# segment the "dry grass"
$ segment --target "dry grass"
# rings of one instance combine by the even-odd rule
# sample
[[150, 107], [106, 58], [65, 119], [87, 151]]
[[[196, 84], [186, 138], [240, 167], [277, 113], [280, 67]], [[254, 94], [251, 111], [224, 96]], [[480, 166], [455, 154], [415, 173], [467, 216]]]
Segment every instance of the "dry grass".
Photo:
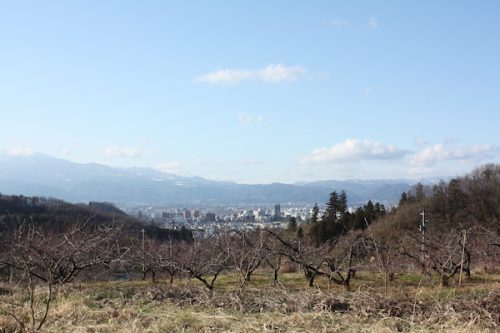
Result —
[[[392, 284], [388, 296], [381, 293], [380, 276], [369, 274], [361, 275], [355, 280], [351, 291], [330, 284], [325, 280], [318, 280], [318, 288], [307, 288], [303, 275], [296, 273], [282, 275], [282, 287], [272, 288], [268, 274], [261, 273], [254, 276], [244, 293], [236, 291], [236, 276], [224, 275], [212, 294], [193, 281], [184, 280], [171, 286], [162, 282], [155, 284], [148, 282], [115, 282], [66, 285], [58, 289], [44, 332], [251, 332], [486, 332], [497, 332], [499, 323], [500, 305], [499, 281], [497, 276], [489, 277], [488, 283], [480, 283], [473, 280], [460, 289], [440, 287], [431, 283], [419, 289], [411, 277], [400, 278]], [[14, 323], [6, 316], [0, 316], [0, 328], [13, 327]], [[0, 298], [0, 304], [5, 304], [12, 298], [20, 298], [18, 294], [4, 293]]]

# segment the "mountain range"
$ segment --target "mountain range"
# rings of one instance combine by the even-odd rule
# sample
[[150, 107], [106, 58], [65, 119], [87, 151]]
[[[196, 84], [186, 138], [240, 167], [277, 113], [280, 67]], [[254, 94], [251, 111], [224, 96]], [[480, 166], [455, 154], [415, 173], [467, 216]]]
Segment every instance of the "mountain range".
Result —
[[360, 205], [370, 200], [388, 204], [397, 202], [402, 192], [407, 191], [412, 187], [412, 182], [407, 180], [330, 180], [289, 184], [277, 183], [256, 185], [242, 184], [233, 182], [213, 181], [198, 177], [184, 177], [159, 171], [151, 168], [117, 168], [93, 163], [83, 164], [39, 154], [17, 156], [0, 153], [0, 193], [33, 196], [49, 196], [72, 202], [102, 201], [111, 202], [123, 207], [138, 205], [178, 205], [189, 206], [200, 205], [204, 206], [217, 205], [248, 205], [261, 204], [268, 205], [280, 203], [325, 203], [330, 192], [345, 190], [347, 194], [350, 205]]

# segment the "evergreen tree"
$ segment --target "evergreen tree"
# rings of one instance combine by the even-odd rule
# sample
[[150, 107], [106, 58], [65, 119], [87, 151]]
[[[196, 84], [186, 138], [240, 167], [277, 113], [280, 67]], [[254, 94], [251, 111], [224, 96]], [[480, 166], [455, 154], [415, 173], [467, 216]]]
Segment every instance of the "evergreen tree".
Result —
[[401, 195], [401, 197], [399, 202], [399, 206], [402, 206], [406, 204], [408, 200], [407, 195], [406, 191], [405, 193], [404, 191]]
[[289, 222], [288, 225], [288, 230], [292, 232], [296, 232], [297, 230], [297, 221], [295, 217], [291, 217]]
[[433, 186], [432, 208], [434, 212], [438, 214], [442, 217], [446, 217], [447, 215], [447, 210], [446, 189], [446, 185], [445, 183], [442, 179], [438, 184]]
[[343, 190], [342, 189], [338, 202], [337, 212], [339, 212], [343, 215], [346, 211], [347, 213], [347, 196], [345, 191]]
[[385, 206], [382, 204], [380, 206], [380, 216], [383, 216], [381, 217], [385, 216], [386, 212]]
[[365, 212], [363, 208], [359, 207], [358, 207], [354, 213], [353, 224], [353, 228], [356, 229], [364, 229], [366, 228], [366, 224], [364, 220], [365, 216]]
[[316, 224], [318, 221], [319, 209], [317, 204], [316, 202], [314, 206], [313, 206], [311, 219], [310, 220], [312, 224]]
[[302, 239], [304, 235], [302, 227], [299, 227], [297, 231], [297, 237], [300, 241]]
[[420, 183], [418, 183], [415, 188], [416, 197], [416, 201], [419, 202], [425, 199], [425, 194], [423, 185]]
[[329, 201], [326, 206], [325, 212], [322, 220], [328, 223], [332, 223], [335, 222], [337, 218], [336, 213], [339, 207], [339, 200], [338, 195], [336, 191], [332, 192], [330, 195]]
[[367, 217], [368, 223], [372, 223], [376, 216], [375, 210], [375, 206], [373, 204], [371, 200], [369, 200], [367, 204], [364, 207], [365, 215], [366, 219]]

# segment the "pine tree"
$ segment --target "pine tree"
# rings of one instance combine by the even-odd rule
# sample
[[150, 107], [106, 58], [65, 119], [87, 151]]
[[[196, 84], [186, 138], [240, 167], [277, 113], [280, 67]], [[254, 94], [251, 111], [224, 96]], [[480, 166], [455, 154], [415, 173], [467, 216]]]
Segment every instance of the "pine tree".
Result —
[[310, 220], [312, 224], [316, 224], [318, 221], [319, 209], [317, 204], [316, 202], [312, 209], [312, 215]]
[[297, 230], [297, 221], [295, 217], [291, 217], [289, 222], [288, 225], [288, 230], [292, 232], [296, 232]]
[[347, 196], [345, 191], [343, 190], [340, 195], [338, 202], [337, 212], [340, 212], [341, 214], [345, 214], [343, 213], [347, 212]]
[[364, 207], [365, 215], [369, 223], [372, 223], [375, 218], [376, 214], [375, 211], [375, 207], [370, 199], [367, 204]]
[[304, 235], [302, 227], [299, 227], [297, 231], [297, 237], [300, 241], [302, 239]]
[[336, 214], [339, 207], [339, 200], [338, 195], [336, 191], [330, 193], [329, 203], [328, 201], [323, 218], [323, 222], [324, 221], [328, 223], [332, 223], [335, 222], [337, 218]]
[[406, 191], [405, 193], [404, 191], [401, 195], [401, 197], [399, 202], [399, 206], [402, 206], [406, 204], [408, 200], [407, 195]]
[[425, 194], [423, 185], [420, 183], [418, 183], [415, 188], [416, 197], [416, 201], [419, 202], [425, 199]]

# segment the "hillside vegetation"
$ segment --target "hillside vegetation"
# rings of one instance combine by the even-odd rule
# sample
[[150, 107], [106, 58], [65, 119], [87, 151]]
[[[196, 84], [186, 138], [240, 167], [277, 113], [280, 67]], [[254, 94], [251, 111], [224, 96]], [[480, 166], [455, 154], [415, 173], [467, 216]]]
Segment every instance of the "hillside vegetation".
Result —
[[72, 205], [56, 200], [19, 197], [0, 197], [0, 244], [0, 332], [70, 331], [83, 332], [151, 332], [180, 331], [189, 332], [256, 331], [347, 332], [370, 331], [424, 331], [495, 332], [500, 324], [499, 310], [500, 230], [500, 166], [486, 165], [465, 176], [429, 188], [420, 185], [402, 194], [399, 206], [390, 210], [378, 203], [368, 202], [353, 212], [348, 212], [346, 193], [331, 192], [324, 215], [315, 207], [311, 221], [298, 226], [291, 220], [289, 230], [267, 229], [243, 232], [230, 229], [206, 239], [196, 240], [186, 234], [155, 228], [142, 232], [143, 225], [107, 204]]

